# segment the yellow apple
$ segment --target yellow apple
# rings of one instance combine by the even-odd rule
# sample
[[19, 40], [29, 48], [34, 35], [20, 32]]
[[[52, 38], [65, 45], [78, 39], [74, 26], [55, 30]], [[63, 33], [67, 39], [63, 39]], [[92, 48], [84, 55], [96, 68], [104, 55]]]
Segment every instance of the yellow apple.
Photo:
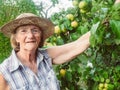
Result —
[[104, 86], [103, 82], [102, 84], [101, 82], [99, 85], [99, 88], [103, 88]]
[[104, 85], [105, 88], [108, 88], [108, 84], [106, 82]]
[[66, 72], [66, 70], [65, 69], [61, 69], [60, 72], [60, 74], [63, 78], [65, 76]]
[[78, 26], [78, 22], [76, 21], [72, 21], [71, 24], [72, 27], [76, 28]]
[[56, 34], [60, 34], [61, 31], [59, 26], [58, 25], [54, 27], [54, 33]]

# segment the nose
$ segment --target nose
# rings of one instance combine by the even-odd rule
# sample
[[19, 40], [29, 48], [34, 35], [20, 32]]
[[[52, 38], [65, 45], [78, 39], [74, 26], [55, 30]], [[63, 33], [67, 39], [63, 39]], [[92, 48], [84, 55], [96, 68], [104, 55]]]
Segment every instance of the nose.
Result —
[[31, 31], [27, 32], [27, 37], [29, 37], [30, 38], [34, 36], [33, 32], [30, 30]]

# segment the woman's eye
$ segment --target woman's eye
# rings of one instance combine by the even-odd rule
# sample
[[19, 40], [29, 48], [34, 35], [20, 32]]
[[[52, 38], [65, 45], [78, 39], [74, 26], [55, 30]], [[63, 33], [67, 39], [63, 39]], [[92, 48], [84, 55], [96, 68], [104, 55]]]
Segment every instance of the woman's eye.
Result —
[[26, 30], [22, 30], [19, 32], [26, 32]]
[[33, 29], [32, 32], [37, 33], [40, 31], [37, 29]]

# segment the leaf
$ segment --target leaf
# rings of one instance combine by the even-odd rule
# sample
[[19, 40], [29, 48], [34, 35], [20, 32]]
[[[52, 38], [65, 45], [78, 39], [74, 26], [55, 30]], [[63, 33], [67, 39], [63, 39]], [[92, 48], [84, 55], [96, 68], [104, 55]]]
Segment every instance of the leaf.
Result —
[[98, 22], [92, 26], [91, 29], [92, 30], [90, 30], [92, 35], [96, 33], [97, 29], [99, 26], [100, 22]]
[[108, 89], [110, 90], [114, 90], [114, 85], [112, 84], [108, 84]]
[[120, 28], [119, 30], [120, 26], [120, 21], [112, 20], [110, 20], [110, 26], [112, 30], [112, 31], [117, 39], [120, 39]]
[[120, 71], [120, 66], [116, 66], [115, 70], [118, 72]]
[[[120, 16], [119, 18], [120, 12], [120, 3], [117, 3], [113, 5], [110, 11], [110, 13], [111, 19], [118, 20], [120, 20]], [[113, 14], [113, 12], [114, 12], [114, 13]]]
[[101, 75], [103, 75], [104, 78], [108, 78], [108, 72], [104, 71], [103, 71]]
[[91, 30], [91, 34], [90, 41], [91, 45], [93, 48], [96, 44], [96, 36], [97, 38], [96, 32], [99, 26], [100, 22], [98, 22], [92, 26], [90, 32]]
[[118, 4], [114, 4], [112, 8], [112, 9], [118, 11], [116, 10], [120, 10], [120, 3], [116, 3]]
[[99, 81], [100, 81], [99, 77], [97, 76], [93, 76], [95, 77], [92, 77], [94, 81], [98, 82]]
[[85, 26], [81, 26], [81, 34], [86, 34], [84, 33], [88, 32], [88, 29], [86, 25]]
[[118, 46], [120, 43], [120, 39], [115, 39], [115, 42]]
[[103, 35], [105, 30], [103, 29], [105, 28], [100, 28], [97, 33], [97, 37], [96, 37], [98, 45], [99, 44], [101, 44], [103, 40]]
[[66, 77], [67, 81], [71, 81], [72, 80], [72, 76], [70, 72], [66, 72]]

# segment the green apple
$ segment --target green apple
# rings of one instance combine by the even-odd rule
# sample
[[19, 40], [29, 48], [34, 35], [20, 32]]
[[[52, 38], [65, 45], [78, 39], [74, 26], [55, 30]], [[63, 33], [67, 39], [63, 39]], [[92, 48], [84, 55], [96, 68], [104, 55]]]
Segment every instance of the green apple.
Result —
[[87, 3], [86, 1], [80, 1], [79, 6], [80, 9], [82, 9], [86, 8], [88, 4]]
[[70, 14], [66, 15], [67, 18], [72, 21], [73, 19], [74, 21], [74, 17], [73, 14]]
[[73, 6], [78, 6], [78, 1], [74, 0], [75, 1], [72, 1]]

